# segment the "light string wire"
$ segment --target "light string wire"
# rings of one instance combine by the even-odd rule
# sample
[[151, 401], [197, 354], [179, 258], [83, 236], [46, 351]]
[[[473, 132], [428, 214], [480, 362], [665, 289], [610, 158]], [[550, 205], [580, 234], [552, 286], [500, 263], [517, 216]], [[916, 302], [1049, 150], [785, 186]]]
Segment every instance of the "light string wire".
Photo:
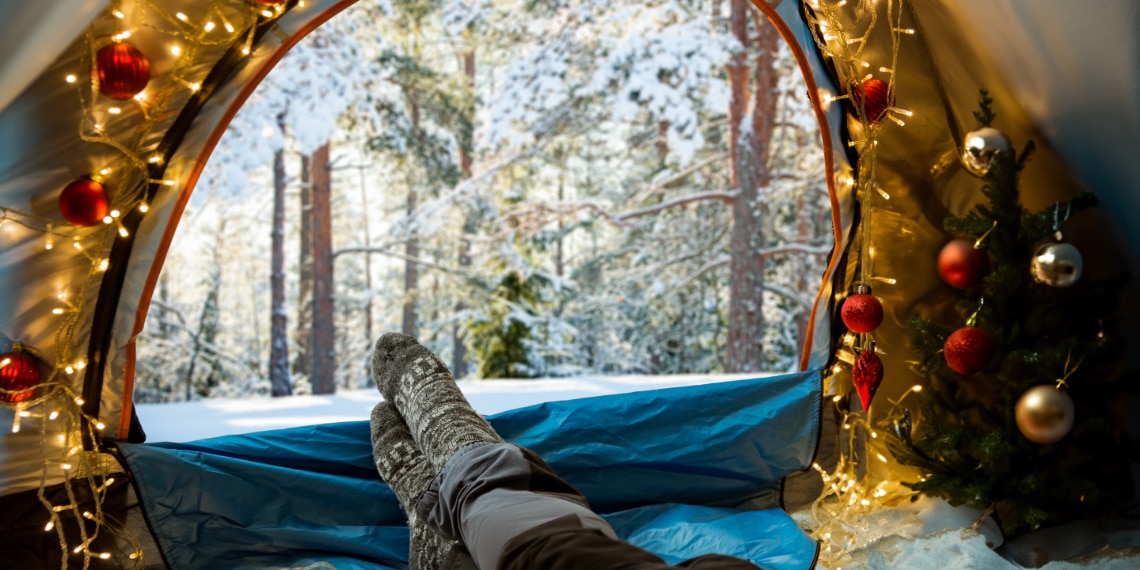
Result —
[[[895, 284], [895, 279], [877, 277], [874, 273], [874, 250], [871, 231], [876, 195], [885, 201], [891, 198], [877, 183], [877, 151], [881, 132], [890, 122], [902, 127], [913, 112], [895, 106], [895, 91], [902, 35], [914, 35], [914, 30], [902, 26], [902, 0], [886, 0], [884, 9], [890, 37], [889, 64], [878, 67], [878, 71], [886, 75], [887, 107], [880, 117], [868, 117], [868, 96], [865, 90], [859, 98], [851, 94], [864, 89], [863, 82], [873, 76], [867, 54], [869, 45], [879, 23], [879, 0], [858, 0], [848, 7], [848, 0], [805, 2], [805, 18], [814, 42], [824, 58], [831, 61], [846, 84], [846, 94], [823, 97], [825, 105], [844, 99], [849, 100], [860, 128], [852, 130], [861, 138], [847, 143], [858, 150], [855, 187], [859, 208], [857, 284], [869, 285], [876, 279]], [[915, 493], [892, 477], [878, 475], [907, 469], [894, 460], [868, 415], [859, 410], [850, 411], [849, 396], [835, 395], [831, 400], [841, 421], [840, 442], [836, 466], [830, 472], [817, 463], [812, 466], [823, 479], [823, 491], [810, 507], [810, 534], [821, 544], [819, 561], [822, 567], [837, 569], [856, 562], [852, 552], [868, 534], [865, 516], [878, 508], [896, 504], [914, 497]], [[834, 364], [825, 380], [825, 394], [837, 393], [837, 382], [850, 383], [850, 369], [842, 358]], [[871, 344], [873, 333], [857, 334], [848, 333], [842, 336], [840, 351], [856, 351]], [[891, 406], [879, 417], [900, 418], [903, 412], [902, 402], [910, 393], [922, 391], [922, 385], [914, 385], [895, 401], [887, 399]]]

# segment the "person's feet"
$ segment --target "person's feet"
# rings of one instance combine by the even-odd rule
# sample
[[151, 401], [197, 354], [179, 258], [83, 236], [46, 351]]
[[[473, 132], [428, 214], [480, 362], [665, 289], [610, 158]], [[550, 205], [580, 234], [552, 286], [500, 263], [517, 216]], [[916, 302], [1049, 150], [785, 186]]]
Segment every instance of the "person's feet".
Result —
[[447, 367], [431, 352], [411, 336], [389, 332], [376, 341], [371, 362], [372, 375], [382, 396], [390, 403], [404, 420], [416, 444], [433, 468], [438, 471], [458, 449], [470, 443], [481, 442], [499, 443], [503, 441], [486, 420], [473, 410], [459, 389]]
[[466, 549], [460, 543], [443, 538], [431, 530], [418, 517], [415, 506], [433, 478], [436, 471], [428, 462], [416, 445], [406, 425], [393, 406], [387, 402], [380, 402], [373, 409], [370, 422], [373, 457], [379, 474], [396, 495], [409, 520], [410, 543], [409, 548], [409, 564], [413, 570], [444, 570], [456, 568], [474, 568]]

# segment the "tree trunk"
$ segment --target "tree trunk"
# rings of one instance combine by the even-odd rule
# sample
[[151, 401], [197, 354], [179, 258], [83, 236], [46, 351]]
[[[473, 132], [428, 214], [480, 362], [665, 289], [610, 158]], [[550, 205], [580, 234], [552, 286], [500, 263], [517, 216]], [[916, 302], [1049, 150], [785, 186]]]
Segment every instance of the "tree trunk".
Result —
[[[373, 290], [371, 256], [370, 252], [365, 254], [364, 264], [365, 268], [365, 286], [367, 290], [367, 296], [364, 309], [365, 314], [364, 335], [365, 340], [370, 346], [373, 340]], [[367, 197], [367, 188], [365, 182], [365, 172], [363, 168], [358, 171], [360, 178], [361, 202], [361, 209], [364, 214], [364, 247], [371, 247], [370, 214]]]
[[311, 224], [311, 199], [312, 193], [311, 162], [309, 155], [301, 155], [300, 193], [299, 269], [298, 284], [297, 316], [294, 336], [295, 356], [293, 363], [293, 373], [306, 378], [311, 377], [310, 341], [312, 334], [312, 272], [311, 259], [312, 247]]
[[[749, 106], [751, 82], [746, 53], [735, 54], [728, 68], [732, 96], [729, 108], [731, 169], [732, 184], [738, 193], [733, 202], [733, 226], [731, 234], [731, 275], [726, 367], [727, 372], [753, 372], [761, 370], [764, 362], [762, 341], [764, 328], [763, 309], [764, 257], [758, 253], [765, 246], [763, 220], [765, 207], [760, 193], [769, 181], [768, 164], [769, 144], [774, 126], [777, 78], [773, 67], [778, 39], [774, 28], [767, 21], [756, 21], [756, 42], [751, 45], [748, 38], [748, 0], [731, 0], [730, 24], [732, 32], [742, 45], [754, 47], [756, 62], [755, 102]], [[751, 124], [747, 136], [742, 136], [742, 123], [751, 113]]]
[[[402, 318], [402, 333], [411, 336], [416, 336], [416, 305], [415, 300], [418, 275], [418, 268], [414, 260], [418, 257], [419, 250], [418, 245], [418, 239], [413, 235], [405, 242], [405, 297]], [[416, 206], [417, 198], [414, 183], [409, 188], [407, 199], [407, 213], [410, 218]]]
[[[458, 322], [453, 325], [452, 335], [453, 349], [451, 371], [456, 378], [463, 378], [467, 373], [465, 336], [461, 326]], [[465, 217], [465, 221], [459, 247], [458, 260], [459, 266], [464, 269], [470, 266], [472, 262], [470, 254], [470, 241], [466, 239], [464, 235], [475, 232], [475, 222], [474, 215], [469, 213]], [[471, 156], [472, 138], [469, 131], [460, 140], [460, 163], [463, 179], [469, 179], [472, 175], [472, 160]], [[474, 101], [476, 64], [475, 52], [473, 48], [464, 55], [464, 68], [470, 101]], [[466, 307], [461, 299], [454, 308], [456, 314], [462, 313]], [[472, 108], [470, 118], [474, 120]]]
[[[405, 244], [405, 289], [402, 319], [402, 332], [407, 335], [416, 337], [416, 292], [418, 277], [418, 267], [414, 261], [419, 255], [418, 240], [413, 230]], [[406, 97], [408, 98], [413, 132], [418, 146], [416, 154], [423, 160], [424, 156], [422, 141], [423, 134], [420, 130], [420, 118], [419, 107], [416, 101], [414, 93], [405, 90]], [[410, 220], [417, 204], [417, 188], [414, 176], [410, 176], [406, 201], [406, 213]]]
[[314, 394], [335, 394], [335, 327], [333, 319], [333, 268], [331, 214], [331, 173], [329, 167], [329, 146], [327, 142], [312, 154], [311, 232], [312, 236], [312, 291], [313, 299], [311, 349], [312, 372], [311, 377]]
[[197, 329], [193, 337], [193, 347], [186, 372], [186, 396], [185, 401], [190, 402], [196, 392], [203, 397], [209, 394], [210, 378], [213, 374], [212, 367], [203, 386], [195, 387], [195, 378], [198, 361], [202, 355], [203, 347], [207, 345], [213, 345], [216, 337], [219, 318], [218, 299], [221, 282], [221, 264], [220, 253], [223, 248], [223, 238], [225, 230], [225, 220], [220, 218], [217, 233], [216, 242], [213, 252], [213, 263], [209, 289], [199, 316]]
[[[272, 396], [276, 397], [292, 395], [288, 354], [288, 331], [285, 298], [284, 244], [285, 234], [285, 170], [284, 149], [278, 149], [274, 156], [274, 186], [273, 225], [271, 237], [271, 346], [269, 361], [269, 376]], [[284, 131], [284, 113], [278, 116], [278, 125]]]

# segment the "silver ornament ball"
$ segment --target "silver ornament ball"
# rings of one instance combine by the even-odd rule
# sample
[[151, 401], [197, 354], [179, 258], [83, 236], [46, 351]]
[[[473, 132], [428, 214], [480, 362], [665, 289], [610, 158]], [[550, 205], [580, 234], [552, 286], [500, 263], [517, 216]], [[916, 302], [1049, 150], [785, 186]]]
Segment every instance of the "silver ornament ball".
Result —
[[1004, 133], [992, 127], [985, 127], [967, 134], [964, 143], [962, 162], [968, 171], [977, 176], [984, 177], [992, 167], [999, 152], [1006, 151], [1011, 148], [1011, 143]]
[[1027, 390], [1019, 399], [1015, 408], [1015, 420], [1020, 431], [1028, 440], [1041, 444], [1054, 443], [1064, 438], [1071, 430], [1075, 417], [1074, 403], [1068, 394], [1051, 385], [1040, 385]]
[[1042, 283], [1055, 287], [1068, 287], [1077, 282], [1083, 272], [1083, 259], [1078, 249], [1067, 242], [1054, 242], [1040, 245], [1032, 256], [1031, 267], [1032, 275], [1037, 282]]

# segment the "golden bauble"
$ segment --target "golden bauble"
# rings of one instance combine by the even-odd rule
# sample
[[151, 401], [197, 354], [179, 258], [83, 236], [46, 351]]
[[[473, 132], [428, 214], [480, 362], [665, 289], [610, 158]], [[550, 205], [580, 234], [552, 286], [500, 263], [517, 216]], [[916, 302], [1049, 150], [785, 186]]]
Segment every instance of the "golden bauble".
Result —
[[1016, 405], [1015, 412], [1016, 423], [1022, 434], [1031, 441], [1041, 444], [1055, 443], [1065, 437], [1073, 426], [1075, 414], [1074, 403], [1068, 394], [1051, 385], [1039, 385], [1028, 390], [1021, 396]]

